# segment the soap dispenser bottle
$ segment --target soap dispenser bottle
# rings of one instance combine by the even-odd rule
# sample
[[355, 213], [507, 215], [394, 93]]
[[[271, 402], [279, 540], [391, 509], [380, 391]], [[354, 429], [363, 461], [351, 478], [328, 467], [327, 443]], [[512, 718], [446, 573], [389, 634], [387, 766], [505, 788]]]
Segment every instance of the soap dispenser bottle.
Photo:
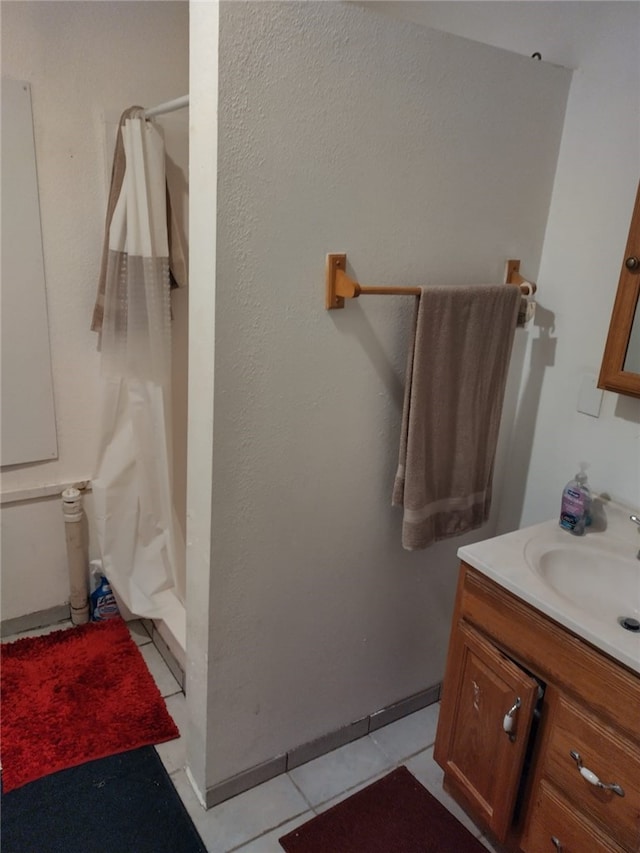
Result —
[[587, 482], [587, 475], [582, 469], [565, 487], [562, 494], [561, 510], [559, 524], [563, 528], [575, 535], [583, 535], [586, 527], [591, 523], [590, 513], [591, 495]]

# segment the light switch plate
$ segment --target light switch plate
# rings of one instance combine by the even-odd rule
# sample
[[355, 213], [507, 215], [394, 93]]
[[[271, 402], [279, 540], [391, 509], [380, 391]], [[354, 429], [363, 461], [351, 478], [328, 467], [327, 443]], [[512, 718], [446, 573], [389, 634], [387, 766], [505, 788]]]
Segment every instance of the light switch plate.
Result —
[[603, 391], [597, 387], [597, 376], [594, 374], [584, 374], [581, 381], [578, 398], [577, 411], [595, 417], [599, 417], [603, 394]]

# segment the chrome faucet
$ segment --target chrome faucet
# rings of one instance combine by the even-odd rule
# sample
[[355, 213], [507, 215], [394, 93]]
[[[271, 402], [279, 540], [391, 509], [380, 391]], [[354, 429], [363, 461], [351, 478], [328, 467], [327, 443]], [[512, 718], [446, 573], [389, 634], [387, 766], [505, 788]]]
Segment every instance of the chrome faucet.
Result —
[[[632, 514], [629, 518], [632, 521], [640, 528], [640, 518], [637, 516]], [[639, 549], [636, 556], [639, 561], [640, 559], [640, 549]]]

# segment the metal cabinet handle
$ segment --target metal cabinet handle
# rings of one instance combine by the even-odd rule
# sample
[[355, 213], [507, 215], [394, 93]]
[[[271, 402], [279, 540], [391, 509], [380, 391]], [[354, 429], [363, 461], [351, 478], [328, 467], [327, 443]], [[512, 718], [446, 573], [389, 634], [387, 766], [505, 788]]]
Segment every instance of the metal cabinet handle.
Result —
[[635, 256], [629, 256], [625, 261], [625, 266], [629, 271], [634, 272], [640, 270], [640, 259]]
[[590, 784], [603, 789], [610, 790], [619, 796], [624, 798], [625, 794], [624, 789], [616, 783], [603, 783], [593, 771], [583, 766], [580, 754], [574, 750], [570, 750], [570, 756], [575, 760], [580, 773]]
[[556, 850], [560, 853], [562, 853], [562, 845], [559, 839], [555, 836], [551, 836], [551, 840]]
[[503, 719], [503, 731], [508, 734], [510, 740], [515, 742], [515, 733], [514, 735], [513, 730], [515, 719], [515, 715], [517, 711], [521, 706], [521, 701], [520, 697], [517, 697], [515, 702], [509, 711], [505, 715]]

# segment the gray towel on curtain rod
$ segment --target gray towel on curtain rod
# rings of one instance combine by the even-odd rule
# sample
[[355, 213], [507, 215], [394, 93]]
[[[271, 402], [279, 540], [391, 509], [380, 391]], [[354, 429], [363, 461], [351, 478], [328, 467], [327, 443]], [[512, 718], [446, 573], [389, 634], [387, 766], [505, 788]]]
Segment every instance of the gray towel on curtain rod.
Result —
[[402, 545], [408, 550], [424, 549], [433, 543], [480, 527], [488, 520], [491, 503], [493, 469], [508, 369], [521, 294], [517, 287], [501, 284], [423, 288], [418, 301], [413, 338], [409, 348], [398, 468], [394, 484], [392, 504], [403, 507]]
[[[96, 298], [90, 327], [92, 331], [101, 332], [104, 315], [104, 304], [106, 288], [107, 262], [109, 251], [109, 233], [114, 211], [122, 188], [126, 167], [126, 160], [121, 129], [127, 119], [139, 116], [145, 110], [139, 106], [132, 106], [124, 111], [120, 117], [113, 160], [105, 224], [103, 248]], [[169, 189], [167, 184], [166, 195], [171, 287], [182, 287], [187, 285], [187, 273], [186, 254], [171, 202]]]

